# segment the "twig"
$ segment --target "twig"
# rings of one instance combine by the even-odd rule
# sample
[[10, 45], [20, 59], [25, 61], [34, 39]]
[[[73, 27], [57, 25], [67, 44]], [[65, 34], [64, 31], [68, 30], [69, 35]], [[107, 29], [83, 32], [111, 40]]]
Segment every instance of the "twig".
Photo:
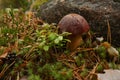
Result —
[[5, 68], [1, 71], [0, 75], [0, 79], [8, 69], [17, 61], [13, 61], [9, 66], [3, 67]]
[[15, 80], [20, 80], [20, 75], [18, 71], [17, 75], [17, 79]]
[[111, 32], [109, 20], [107, 19], [108, 31], [107, 36], [107, 40], [111, 45]]
[[72, 52], [70, 56], [72, 56], [79, 52], [84, 52], [94, 50], [94, 48], [78, 48], [76, 51]]
[[68, 63], [64, 62], [62, 63], [69, 67], [73, 69], [74, 69], [76, 68]]
[[25, 57], [26, 60], [30, 55], [31, 52], [35, 49], [37, 45], [33, 45], [33, 47], [28, 51], [30, 52], [26, 53], [24, 57]]
[[88, 80], [91, 80], [93, 76], [93, 75], [90, 74], [95, 74], [96, 68], [98, 67], [99, 63], [97, 63], [92, 70], [88, 75], [86, 78], [86, 80], [90, 77], [90, 79]]
[[74, 71], [73, 74], [74, 72], [73, 76], [78, 80], [83, 80], [81, 76], [80, 76], [78, 72]]

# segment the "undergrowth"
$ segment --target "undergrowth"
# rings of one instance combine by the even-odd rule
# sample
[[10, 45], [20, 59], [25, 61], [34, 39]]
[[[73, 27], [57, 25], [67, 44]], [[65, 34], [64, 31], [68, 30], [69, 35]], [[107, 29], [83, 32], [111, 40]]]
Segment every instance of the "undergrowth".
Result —
[[[23, 10], [14, 11], [14, 9], [10, 9], [9, 13], [4, 13], [4, 15], [0, 22], [0, 24], [3, 23], [0, 26], [0, 75], [0, 79], [3, 80], [18, 80], [23, 78], [24, 77], [28, 80], [97, 80], [97, 76], [96, 78], [97, 73], [101, 72], [105, 69], [111, 69], [109, 68], [120, 69], [119, 64], [118, 66], [119, 61], [113, 62], [111, 57], [108, 57], [107, 51], [106, 51], [105, 47], [101, 46], [97, 49], [90, 46], [92, 44], [91, 41], [87, 41], [87, 43], [85, 43], [79, 48], [75, 51], [73, 52], [69, 52], [66, 48], [66, 43], [70, 41], [65, 37], [70, 34], [66, 32], [61, 34], [58, 34], [58, 32], [56, 24], [48, 24], [43, 22], [43, 21], [31, 14], [24, 14]], [[120, 50], [118, 47], [118, 51], [120, 52]]]

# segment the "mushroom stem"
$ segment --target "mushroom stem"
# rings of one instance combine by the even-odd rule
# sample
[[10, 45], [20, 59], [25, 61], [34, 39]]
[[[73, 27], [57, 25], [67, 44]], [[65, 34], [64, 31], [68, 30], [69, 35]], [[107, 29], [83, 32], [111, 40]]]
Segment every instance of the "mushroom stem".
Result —
[[82, 36], [78, 35], [76, 36], [68, 38], [72, 41], [70, 42], [68, 42], [67, 45], [67, 49], [71, 50], [69, 51], [74, 51], [79, 45], [80, 47], [80, 45], [83, 41]]

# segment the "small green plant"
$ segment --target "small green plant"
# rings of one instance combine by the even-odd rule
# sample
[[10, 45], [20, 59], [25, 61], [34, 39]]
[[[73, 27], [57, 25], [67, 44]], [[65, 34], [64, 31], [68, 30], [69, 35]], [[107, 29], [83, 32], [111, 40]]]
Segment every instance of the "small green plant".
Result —
[[[33, 23], [29, 22], [29, 19], [26, 18], [26, 15], [22, 14], [22, 12], [18, 10], [16, 13], [14, 10], [15, 9], [8, 9], [4, 17], [4, 26], [3, 24], [0, 28], [1, 37], [0, 35], [0, 46], [4, 48], [2, 49], [0, 49], [1, 54], [5, 54], [9, 52], [11, 55], [13, 51], [17, 52], [15, 54], [17, 58], [18, 59], [15, 59], [15, 67], [10, 69], [15, 71], [6, 72], [9, 74], [6, 74], [8, 79], [10, 74], [13, 79], [17, 78], [17, 74], [16, 76], [14, 75], [17, 71], [13, 69], [18, 69], [19, 72], [20, 69], [20, 75], [23, 75], [25, 70], [24, 67], [28, 67], [27, 71], [29, 72], [27, 73], [30, 77], [27, 78], [31, 80], [33, 79], [36, 80], [44, 79], [44, 76], [48, 76], [47, 79], [48, 79], [51, 75], [53, 79], [57, 79], [58, 80], [62, 79], [66, 80], [72, 77], [72, 70], [67, 69], [65, 66], [60, 67], [60, 71], [56, 68], [59, 68], [57, 67], [63, 64], [56, 63], [56, 57], [51, 56], [59, 53], [55, 52], [56, 50], [61, 49], [66, 46], [65, 45], [65, 43], [70, 40], [68, 40], [64, 38], [66, 36], [70, 34], [66, 32], [62, 34], [58, 34], [57, 31], [57, 27], [53, 24], [51, 24], [43, 23], [43, 25], [39, 25], [34, 22], [34, 19], [31, 18]], [[9, 64], [8, 63], [4, 63], [5, 66], [5, 64], [9, 65], [13, 63], [10, 62]], [[3, 79], [7, 79], [4, 76], [5, 73], [3, 73]], [[10, 50], [6, 50], [5, 48], [6, 47], [10, 48]], [[66, 76], [65, 78], [63, 74], [61, 74], [65, 72]], [[4, 53], [5, 49], [6, 51], [8, 52]], [[35, 69], [33, 68], [37, 68], [37, 72]], [[7, 56], [8, 55], [4, 56], [6, 58]], [[49, 72], [50, 74], [46, 74]], [[33, 66], [34, 64], [35, 66], [35, 67]], [[48, 72], [46, 72], [47, 70]], [[56, 72], [56, 76], [55, 74]], [[19, 15], [21, 16], [18, 16]], [[27, 62], [29, 63], [26, 63]], [[40, 64], [37, 64], [38, 63]]]
[[64, 47], [65, 45], [64, 46], [65, 42], [68, 42], [66, 41], [68, 40], [63, 38], [65, 34], [66, 37], [68, 33], [59, 34], [55, 33], [58, 32], [56, 30], [56, 26], [47, 24], [46, 22], [45, 24], [41, 26], [43, 28], [40, 30], [36, 30], [36, 34], [38, 37], [36, 41], [38, 42], [39, 48], [45, 51], [48, 51], [50, 49], [48, 48], [54, 47], [59, 48], [60, 47]]
[[103, 67], [102, 64], [99, 64], [97, 67], [97, 72], [102, 72], [103, 71]]
[[99, 55], [101, 58], [105, 59], [107, 57], [106, 50], [104, 46], [99, 46], [96, 50], [96, 51]]

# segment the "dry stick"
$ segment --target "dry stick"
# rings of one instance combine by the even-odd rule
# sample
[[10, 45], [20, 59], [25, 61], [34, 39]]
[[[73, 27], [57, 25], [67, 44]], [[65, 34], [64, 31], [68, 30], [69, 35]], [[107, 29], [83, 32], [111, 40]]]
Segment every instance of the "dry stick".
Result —
[[17, 75], [17, 79], [15, 80], [20, 80], [20, 73], [18, 71]]
[[95, 52], [94, 54], [95, 58], [99, 61], [97, 62], [100, 62], [100, 58], [95, 55]]
[[18, 46], [19, 48], [18, 43], [18, 33], [17, 35], [17, 40], [14, 45], [14, 50], [15, 48], [16, 52], [19, 52], [19, 50]]
[[74, 63], [75, 61], [76, 60], [68, 59], [61, 59], [63, 60], [57, 59], [59, 61], [65, 61]]
[[70, 64], [63, 61], [62, 63], [69, 67], [73, 69], [75, 69], [75, 67], [71, 65]]
[[7, 76], [6, 79], [7, 80], [12, 80], [11, 76]]
[[94, 50], [94, 48], [78, 48], [76, 51], [72, 52], [70, 56], [72, 56], [79, 52], [81, 52], [84, 51], [82, 52]]
[[30, 54], [26, 59], [26, 60], [32, 61], [30, 60], [34, 54]]
[[55, 46], [53, 46], [55, 51], [55, 54], [57, 54], [57, 48], [56, 50]]
[[33, 46], [28, 53], [26, 53], [24, 57], [25, 57], [26, 60], [30, 55], [30, 54], [36, 47], [36, 45], [33, 45]]
[[75, 78], [78, 80], [82, 80], [82, 79], [78, 72], [74, 71], [74, 76], [77, 76]]
[[74, 69], [74, 71], [73, 75], [76, 79], [81, 80], [83, 80], [79, 73], [77, 73], [85, 68], [85, 64], [84, 63], [82, 67], [78, 67], [77, 69]]
[[3, 73], [4, 73], [7, 66], [3, 68], [0, 74], [0, 79], [2, 77]]
[[92, 79], [93, 75], [90, 74], [95, 74], [96, 69], [99, 64], [98, 62], [93, 69], [88, 75], [86, 78], [86, 80], [90, 77], [90, 80]]
[[0, 75], [0, 79], [8, 69], [17, 61], [13, 61], [10, 65], [5, 67], [1, 72]]
[[[77, 80], [82, 80], [81, 76], [77, 73], [79, 72], [73, 71], [74, 72], [74, 76], [75, 76]], [[70, 65], [69, 63], [63, 62], [65, 65], [73, 69], [75, 69], [75, 67]]]
[[[108, 30], [107, 37], [107, 41], [111, 44], [111, 33], [110, 24], [108, 18], [107, 20]], [[110, 41], [110, 42], [109, 42], [109, 41]]]
[[[61, 62], [70, 68], [75, 70], [72, 72], [74, 73], [73, 76], [78, 80], [82, 80], [82, 79], [78, 72], [79, 70], [76, 71], [76, 67], [71, 65], [71, 64], [68, 63], [64, 61]], [[79, 68], [78, 67], [78, 69], [79, 69]]]
[[8, 80], [12, 80], [12, 79], [11, 75]]

